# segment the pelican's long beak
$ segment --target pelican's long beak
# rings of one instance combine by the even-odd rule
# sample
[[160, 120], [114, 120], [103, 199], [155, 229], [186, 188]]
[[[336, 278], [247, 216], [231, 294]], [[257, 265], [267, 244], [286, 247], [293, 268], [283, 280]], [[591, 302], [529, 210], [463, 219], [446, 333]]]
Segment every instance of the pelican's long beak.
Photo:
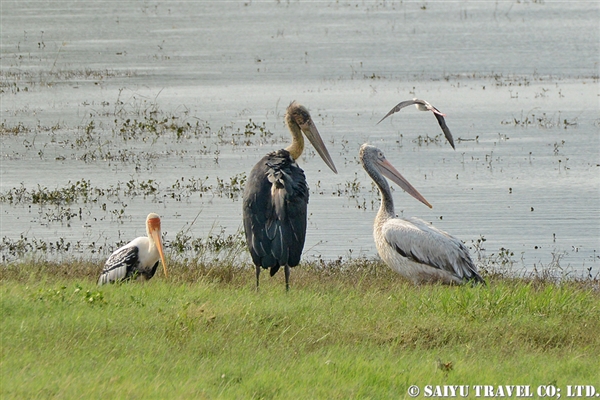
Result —
[[337, 174], [337, 170], [325, 145], [312, 119], [308, 119], [305, 123], [301, 124], [300, 127], [302, 131], [311, 143], [323, 160], [332, 171]]
[[161, 235], [161, 231], [160, 218], [156, 217], [148, 219], [148, 226], [150, 234], [157, 248], [164, 271], [165, 277], [168, 277], [167, 271], [167, 267], [164, 254]]
[[377, 164], [380, 168], [381, 173], [386, 177], [392, 181], [397, 184], [405, 191], [419, 201], [431, 208], [433, 207], [397, 170], [389, 161], [385, 160], [378, 160]]

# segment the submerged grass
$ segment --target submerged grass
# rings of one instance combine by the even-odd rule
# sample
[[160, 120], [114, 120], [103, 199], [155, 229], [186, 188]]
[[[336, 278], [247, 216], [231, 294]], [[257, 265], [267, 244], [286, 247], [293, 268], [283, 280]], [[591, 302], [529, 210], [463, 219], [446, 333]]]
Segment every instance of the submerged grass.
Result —
[[136, 282], [98, 287], [94, 284], [101, 266], [91, 262], [51, 263], [42, 261], [2, 266], [0, 278], [2, 325], [1, 393], [3, 398], [94, 397], [186, 398], [404, 398], [410, 385], [440, 384], [508, 384], [541, 385], [594, 384], [600, 373], [597, 357], [600, 351], [600, 293], [595, 282], [562, 282], [491, 277], [485, 287], [412, 286], [377, 261], [360, 260], [328, 264], [316, 262], [299, 266], [292, 271], [292, 290], [285, 292], [282, 273], [272, 278], [263, 273], [259, 293], [254, 288], [254, 271], [226, 261], [219, 263], [189, 260], [171, 263], [169, 280], [160, 275], [148, 282]]

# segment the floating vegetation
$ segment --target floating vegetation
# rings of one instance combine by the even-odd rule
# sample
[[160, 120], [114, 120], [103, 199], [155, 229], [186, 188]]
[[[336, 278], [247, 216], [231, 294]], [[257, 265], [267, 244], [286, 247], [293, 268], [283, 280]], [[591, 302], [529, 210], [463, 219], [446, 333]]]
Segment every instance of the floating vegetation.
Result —
[[445, 140], [441, 134], [440, 134], [433, 137], [428, 136], [430, 135], [426, 135], [424, 136], [420, 135], [415, 139], [411, 142], [418, 144], [416, 145], [420, 146], [432, 144], [440, 144]]
[[[83, 68], [79, 69], [62, 69], [58, 68], [29, 70], [20, 68], [3, 68], [0, 72], [0, 93], [6, 93], [17, 94], [21, 92], [28, 92], [37, 87], [43, 87], [52, 86], [55, 82], [74, 81], [101, 81], [109, 78], [130, 77], [134, 77], [138, 75], [134, 70], [120, 70]], [[24, 55], [19, 55], [17, 61], [20, 62], [24, 59]]]
[[5, 236], [2, 238], [2, 242], [0, 244], [0, 252], [2, 255], [2, 262], [6, 262], [25, 257], [28, 254], [39, 252], [46, 254], [63, 254], [73, 250], [81, 245], [76, 246], [61, 237], [56, 241], [47, 241], [34, 238], [29, 238], [21, 234], [19, 239], [13, 240]]
[[159, 188], [158, 183], [151, 179], [145, 181], [141, 181], [132, 179], [126, 183], [126, 187], [123, 193], [125, 196], [129, 196], [133, 197], [138, 196], [142, 196], [146, 197], [151, 195], [155, 195], [159, 192]]
[[224, 180], [217, 177], [217, 185], [214, 192], [221, 197], [226, 197], [232, 199], [238, 199], [243, 193], [247, 178], [245, 173], [241, 173], [234, 176], [230, 178], [229, 182], [225, 182]]
[[[489, 73], [483, 72], [475, 72], [471, 73], [448, 73], [443, 75], [443, 79], [448, 82], [452, 81], [469, 80], [483, 80], [487, 81], [491, 80], [496, 87], [524, 87], [529, 86], [533, 83], [550, 82], [554, 83], [562, 80], [559, 76], [553, 75], [546, 75], [535, 72], [532, 74], [506, 74], [493, 72]], [[598, 80], [600, 77], [598, 74], [577, 77], [580, 79], [585, 79]], [[422, 75], [418, 75], [418, 77], [423, 77]]]
[[178, 232], [174, 240], [168, 242], [168, 247], [174, 252], [176, 257], [184, 256], [189, 253], [194, 253], [198, 258], [207, 257], [215, 259], [221, 259], [225, 256], [230, 257], [235, 251], [239, 255], [244, 254], [246, 245], [244, 234], [240, 229], [234, 234], [226, 234], [225, 229], [221, 227], [218, 233], [209, 233], [208, 238], [196, 238], [183, 231]]
[[[0, 125], [0, 135], [22, 135], [26, 137], [18, 144], [28, 151], [32, 150], [40, 160], [69, 161], [81, 161], [87, 164], [102, 162], [111, 164], [133, 165], [135, 172], [154, 169], [159, 160], [171, 157], [182, 157], [191, 153], [212, 158], [215, 164], [219, 164], [220, 146], [227, 146], [234, 150], [238, 147], [260, 146], [284, 142], [289, 139], [282, 135], [276, 136], [266, 127], [266, 123], [258, 124], [250, 118], [243, 128], [225, 125], [215, 130], [205, 121], [190, 116], [187, 108], [181, 109], [171, 112], [160, 109], [156, 103], [134, 97], [130, 102], [120, 101], [122, 88], [115, 103], [101, 102], [98, 109], [91, 110], [79, 126], [69, 127], [59, 122], [51, 126], [45, 126], [39, 122], [33, 126], [20, 121], [11, 125], [5, 121]], [[21, 153], [14, 150], [12, 156], [8, 154], [3, 155], [15, 159], [28, 159], [27, 153]], [[88, 107], [93, 105], [85, 102], [81, 106]], [[185, 142], [195, 142], [192, 148]], [[157, 149], [153, 151], [148, 149], [148, 145]], [[141, 151], [139, 143], [144, 143]]]
[[[114, 186], [110, 186], [106, 188], [93, 187], [90, 180], [81, 179], [73, 183], [69, 180], [65, 187], [52, 189], [38, 185], [33, 189], [26, 188], [23, 184], [0, 194], [0, 203], [7, 203], [11, 205], [24, 204], [47, 205], [64, 205], [76, 203], [98, 203], [106, 199], [119, 199], [125, 197], [133, 198], [140, 196], [144, 198], [158, 195], [161, 191], [159, 183], [152, 179], [145, 180], [131, 179], [125, 182], [119, 182]], [[241, 173], [230, 177], [228, 181], [217, 176], [215, 185], [206, 184], [208, 177], [204, 178], [186, 178], [177, 179], [173, 184], [168, 185], [168, 196], [180, 201], [197, 193], [203, 194], [209, 192], [218, 197], [237, 199], [242, 195], [246, 180], [246, 173]]]
[[553, 151], [555, 156], [558, 156], [559, 154], [560, 148], [562, 148], [565, 144], [565, 140], [561, 140], [560, 142], [555, 142], [553, 145], [554, 149]]
[[188, 121], [179, 122], [179, 117], [173, 115], [156, 118], [156, 113], [150, 113], [142, 119], [127, 119], [123, 121], [114, 119], [115, 127], [113, 131], [115, 135], [126, 141], [139, 139], [143, 140], [147, 140], [149, 135], [158, 137], [164, 135], [173, 134], [177, 140], [187, 139], [201, 135], [210, 135], [210, 127], [204, 123], [198, 120], [193, 124]]
[[122, 196], [127, 196], [134, 197], [140, 195], [146, 196], [154, 193], [158, 190], [153, 180], [143, 181], [131, 180], [125, 183], [120, 182], [114, 187], [105, 188], [93, 187], [90, 180], [82, 179], [74, 183], [68, 182], [66, 187], [53, 189], [49, 189], [38, 184], [36, 189], [27, 189], [22, 183], [20, 187], [10, 189], [4, 193], [0, 193], [0, 202], [12, 204], [62, 205], [76, 203], [97, 203], [103, 198], [108, 198]]
[[358, 197], [362, 191], [363, 187], [361, 183], [358, 179], [357, 173], [355, 173], [355, 178], [350, 181], [346, 181], [343, 188], [341, 184], [337, 184], [337, 190], [332, 194], [339, 197], [344, 196], [353, 199]]
[[0, 123], [0, 135], [17, 135], [30, 132], [30, 128], [26, 127], [22, 122], [18, 122], [16, 125], [12, 126], [7, 126], [5, 122]]
[[534, 113], [523, 116], [522, 111], [520, 118], [513, 117], [512, 120], [507, 120], [501, 121], [501, 124], [506, 125], [512, 125], [526, 128], [530, 126], [547, 129], [558, 128], [566, 129], [571, 127], [575, 127], [578, 125], [577, 118], [570, 120], [566, 118], [562, 119], [559, 112], [557, 117], [549, 116], [545, 113], [540, 116], [536, 116]]
[[257, 135], [263, 138], [272, 137], [273, 133], [266, 128], [265, 122], [262, 123], [262, 125], [258, 125], [250, 118], [248, 122], [245, 127], [244, 134], [246, 136], [252, 136]]
[[179, 179], [173, 184], [169, 188], [167, 191], [169, 197], [177, 201], [181, 201], [190, 197], [195, 193], [199, 193], [200, 197], [202, 197], [204, 193], [211, 191], [212, 187], [205, 183], [209, 180], [208, 176], [204, 178], [188, 178], [182, 177], [179, 181]]
[[41, 215], [41, 220], [45, 220], [49, 223], [52, 222], [56, 222], [65, 223], [70, 227], [70, 221], [78, 217], [80, 221], [82, 217], [82, 209], [77, 210], [73, 210], [69, 207], [58, 206], [53, 209], [43, 208], [40, 213]]
[[105, 195], [105, 191], [97, 188], [92, 188], [89, 180], [82, 179], [74, 183], [68, 182], [65, 188], [49, 189], [38, 184], [36, 189], [29, 190], [22, 184], [17, 188], [13, 188], [4, 193], [0, 193], [0, 202], [12, 204], [52, 204], [56, 205], [69, 204], [76, 202], [96, 202], [98, 197]]

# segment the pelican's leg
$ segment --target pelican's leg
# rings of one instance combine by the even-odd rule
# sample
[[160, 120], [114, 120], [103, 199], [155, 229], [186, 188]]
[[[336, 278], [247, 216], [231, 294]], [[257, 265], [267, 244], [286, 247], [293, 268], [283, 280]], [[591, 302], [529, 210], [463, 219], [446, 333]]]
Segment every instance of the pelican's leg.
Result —
[[286, 291], [289, 291], [289, 285], [290, 267], [287, 265], [285, 265], [284, 270], [285, 275]]
[[261, 266], [259, 265], [257, 265], [256, 268], [256, 289], [258, 292], [259, 288], [259, 278], [261, 270]]

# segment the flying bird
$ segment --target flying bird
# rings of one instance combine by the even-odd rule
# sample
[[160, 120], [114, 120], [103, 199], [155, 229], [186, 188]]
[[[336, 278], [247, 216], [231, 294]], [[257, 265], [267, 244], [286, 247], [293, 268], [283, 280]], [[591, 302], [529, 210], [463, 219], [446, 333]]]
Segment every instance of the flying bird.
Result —
[[140, 277], [145, 280], [151, 279], [154, 275], [158, 266], [159, 260], [162, 262], [165, 278], [167, 274], [166, 264], [162, 245], [161, 232], [161, 224], [159, 216], [155, 213], [151, 213], [147, 216], [146, 223], [147, 236], [137, 238], [113, 252], [106, 262], [98, 281], [98, 285], [133, 279]]
[[418, 110], [423, 111], [432, 111], [438, 122], [446, 138], [454, 150], [455, 147], [452, 135], [448, 127], [445, 122], [444, 116], [447, 116], [442, 113], [436, 108], [424, 100], [414, 98], [411, 100], [403, 101], [398, 104], [387, 113], [377, 124], [381, 122], [386, 118], [391, 115], [410, 105], [415, 105]]
[[304, 172], [296, 163], [304, 149], [304, 134], [327, 165], [336, 174], [336, 168], [307, 109], [294, 101], [287, 107], [285, 121], [292, 137], [292, 142], [287, 148], [269, 153], [254, 166], [248, 178], [243, 197], [243, 220], [247, 244], [256, 268], [256, 284], [258, 290], [261, 268], [269, 269], [271, 277], [283, 266], [285, 274], [286, 290], [289, 290], [290, 267], [294, 267], [299, 264], [305, 241], [307, 222], [307, 206], [309, 198], [309, 191]]
[[392, 195], [386, 177], [416, 199], [431, 208], [431, 204], [401, 175], [385, 157], [382, 151], [371, 145], [363, 144], [360, 149], [360, 160], [365, 170], [377, 185], [381, 193], [381, 204], [374, 223], [374, 238], [379, 255], [390, 268], [417, 284], [438, 282], [446, 284], [462, 284], [469, 281], [485, 283], [473, 262], [466, 247], [460, 240], [416, 217], [396, 218]]

